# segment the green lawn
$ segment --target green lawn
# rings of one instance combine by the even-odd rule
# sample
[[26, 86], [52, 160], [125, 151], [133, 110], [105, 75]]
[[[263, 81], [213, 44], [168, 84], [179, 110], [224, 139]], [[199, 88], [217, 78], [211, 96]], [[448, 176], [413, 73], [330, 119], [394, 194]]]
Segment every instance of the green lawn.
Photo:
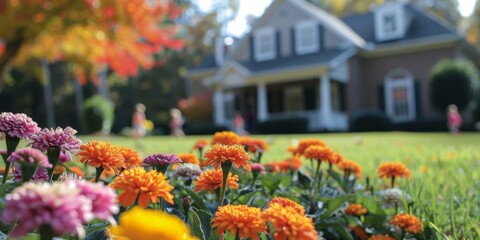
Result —
[[[412, 178], [407, 181], [403, 180], [399, 181], [400, 187], [410, 192], [417, 208], [423, 209], [421, 217], [429, 219], [444, 233], [458, 239], [473, 238], [480, 235], [480, 171], [480, 147], [479, 143], [480, 133], [465, 133], [459, 136], [453, 136], [446, 133], [412, 133], [393, 132], [389, 133], [348, 133], [326, 134], [290, 135], [255, 135], [251, 137], [265, 139], [269, 143], [269, 148], [261, 162], [279, 161], [289, 156], [285, 149], [296, 139], [317, 138], [323, 140], [346, 158], [358, 162], [363, 168], [364, 173], [360, 183], [365, 184], [365, 176], [369, 176], [377, 190], [387, 181], [378, 180], [376, 172], [379, 163], [390, 161], [404, 162], [412, 173]], [[142, 157], [155, 153], [182, 153], [190, 151], [195, 141], [202, 138], [210, 140], [212, 136], [188, 136], [184, 138], [177, 138], [168, 136], [154, 137], [147, 137], [140, 140], [142, 148], [140, 149], [133, 139], [124, 137], [93, 137], [81, 136], [84, 142], [93, 139], [108, 141], [114, 144], [137, 149]], [[0, 148], [5, 148], [3, 140]], [[478, 235], [471, 235], [474, 231]]]

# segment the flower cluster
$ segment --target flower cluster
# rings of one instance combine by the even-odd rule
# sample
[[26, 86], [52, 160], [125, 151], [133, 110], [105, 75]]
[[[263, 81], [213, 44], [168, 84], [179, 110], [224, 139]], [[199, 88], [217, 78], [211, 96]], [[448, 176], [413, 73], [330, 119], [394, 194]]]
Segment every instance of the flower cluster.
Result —
[[57, 237], [63, 234], [75, 234], [81, 238], [86, 234], [83, 225], [88, 223], [95, 218], [106, 219], [112, 217], [118, 210], [114, 203], [115, 195], [112, 190], [107, 187], [98, 185], [93, 186], [91, 183], [80, 181], [72, 181], [49, 183], [40, 183], [28, 182], [15, 189], [5, 197], [5, 209], [1, 216], [2, 221], [8, 224], [18, 220], [18, 223], [10, 236], [17, 237], [23, 236], [44, 225], [48, 225]]
[[390, 178], [395, 177], [399, 178], [403, 177], [410, 178], [411, 174], [407, 167], [404, 164], [395, 162], [386, 162], [388, 163], [383, 163], [379, 166], [378, 171], [379, 177], [382, 178]]
[[413, 233], [416, 234], [420, 233], [423, 231], [424, 223], [417, 217], [413, 215], [405, 213], [395, 215], [391, 217], [390, 224], [391, 224], [398, 227], [407, 232]]
[[219, 132], [215, 133], [211, 142], [212, 145], [218, 144], [229, 145], [239, 144], [240, 138], [236, 133], [229, 131], [222, 131], [224, 132]]
[[365, 208], [360, 204], [358, 204], [350, 203], [346, 209], [345, 208], [345, 213], [349, 215], [355, 216], [359, 216], [363, 215], [367, 213], [367, 209]]
[[55, 129], [51, 129], [45, 128], [40, 131], [36, 132], [31, 138], [33, 142], [32, 141], [32, 146], [37, 149], [39, 149], [45, 152], [49, 150], [54, 148], [58, 148], [62, 151], [67, 151], [75, 155], [80, 148], [81, 141], [74, 136], [77, 132], [76, 130], [70, 127], [67, 127], [64, 129], [58, 127]]
[[205, 156], [206, 161], [202, 162], [202, 166], [205, 166], [213, 164], [216, 169], [220, 168], [221, 164], [224, 162], [230, 161], [234, 166], [238, 168], [242, 167], [246, 170], [250, 171], [251, 169], [249, 162], [250, 160], [250, 155], [244, 150], [243, 146], [237, 144], [231, 145], [220, 144], [216, 144], [206, 151]]
[[178, 154], [177, 157], [184, 163], [196, 164], [196, 165], [200, 164], [200, 162], [198, 158], [195, 154], [189, 153], [184, 153], [182, 154]]
[[40, 151], [36, 149], [32, 148], [23, 148], [16, 151], [11, 154], [7, 161], [12, 162], [18, 163], [20, 165], [37, 167], [48, 168], [52, 168], [52, 166], [48, 161], [48, 159], [46, 155]]
[[182, 160], [175, 155], [173, 154], [165, 154], [160, 153], [156, 154], [150, 155], [145, 158], [143, 162], [143, 165], [147, 167], [153, 167], [158, 168], [171, 165], [171, 164], [178, 163], [182, 162]]
[[262, 233], [265, 229], [266, 225], [265, 219], [261, 218], [261, 211], [259, 208], [242, 205], [226, 205], [218, 209], [212, 221], [212, 228], [216, 228], [219, 235], [226, 231], [230, 232], [234, 236], [238, 235], [241, 238], [250, 238], [254, 240], [259, 240], [258, 233]]
[[287, 206], [283, 206], [279, 204], [271, 204], [267, 209], [262, 212], [262, 218], [266, 221], [270, 223], [273, 228], [274, 232], [274, 238], [283, 240], [290, 239], [318, 240], [318, 234], [314, 227], [313, 220], [298, 212], [295, 208]]
[[[221, 169], [211, 169], [213, 170], [208, 170], [202, 173], [196, 180], [196, 184], [195, 191], [213, 191], [217, 189], [222, 187], [223, 173]], [[234, 175], [233, 177], [231, 173], [228, 174], [227, 182], [227, 186], [234, 189], [238, 189], [238, 176]]]
[[125, 147], [120, 147], [120, 152], [122, 155], [125, 161], [125, 166], [127, 169], [130, 168], [136, 167], [141, 165], [143, 161], [135, 150]]
[[176, 179], [181, 179], [185, 181], [192, 180], [196, 179], [197, 178], [202, 174], [202, 170], [200, 169], [199, 165], [194, 164], [190, 164], [186, 163], [188, 164], [183, 164], [176, 168], [174, 172], [173, 177]]
[[81, 145], [81, 149], [77, 155], [81, 157], [80, 162], [85, 162], [89, 165], [97, 168], [102, 167], [106, 172], [113, 173], [117, 174], [121, 168], [125, 168], [125, 160], [123, 156], [117, 147], [108, 142], [96, 141], [92, 141], [85, 144]]

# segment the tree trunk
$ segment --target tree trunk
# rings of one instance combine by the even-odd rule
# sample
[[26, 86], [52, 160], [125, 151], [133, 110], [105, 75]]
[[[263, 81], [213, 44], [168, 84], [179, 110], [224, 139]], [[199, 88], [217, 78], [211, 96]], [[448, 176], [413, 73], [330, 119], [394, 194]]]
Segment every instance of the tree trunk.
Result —
[[79, 79], [74, 78], [74, 85], [75, 99], [77, 116], [78, 126], [79, 129], [77, 129], [79, 133], [83, 133], [83, 127], [84, 111], [83, 104], [84, 100], [83, 89], [81, 85], [78, 80]]
[[21, 31], [18, 31], [14, 39], [5, 41], [5, 49], [2, 55], [0, 55], [0, 95], [3, 90], [5, 86], [6, 82], [6, 77], [9, 72], [11, 66], [11, 62], [18, 53], [24, 41], [23, 40], [22, 36]]
[[54, 107], [52, 90], [52, 86], [51, 82], [49, 65], [47, 61], [45, 60], [41, 60], [41, 66], [45, 83], [44, 84], [44, 97], [45, 105], [46, 117], [47, 127], [52, 128], [54, 128], [56, 124], [55, 125]]

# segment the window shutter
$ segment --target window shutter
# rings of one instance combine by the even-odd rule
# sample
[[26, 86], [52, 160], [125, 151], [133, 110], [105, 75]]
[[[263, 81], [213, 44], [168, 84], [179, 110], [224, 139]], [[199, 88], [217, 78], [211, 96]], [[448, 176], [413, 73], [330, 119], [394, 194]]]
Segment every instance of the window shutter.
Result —
[[421, 90], [421, 83], [419, 80], [415, 80], [414, 83], [414, 89], [415, 101], [416, 113], [416, 117], [417, 119], [421, 117], [422, 112]]
[[253, 34], [250, 34], [249, 39], [250, 45], [249, 49], [250, 53], [250, 58], [252, 62], [256, 62], [255, 57], [254, 43], [254, 39]]
[[296, 56], [297, 54], [295, 46], [296, 40], [295, 42], [295, 37], [296, 31], [295, 33], [295, 28], [291, 28], [290, 30], [291, 46], [291, 54], [292, 56]]
[[379, 109], [380, 109], [385, 112], [386, 112], [385, 95], [385, 88], [384, 84], [380, 84], [377, 89], [377, 97], [378, 101], [377, 101]]
[[277, 55], [276, 53], [277, 58], [281, 57], [281, 35], [280, 31], [276, 31], [275, 34], [276, 45], [276, 49]]
[[324, 50], [324, 33], [323, 35], [324, 29], [322, 25], [320, 25], [318, 26], [319, 30], [318, 29], [319, 37], [319, 41], [318, 45], [319, 43], [319, 48], [318, 48], [320, 52], [323, 48]]

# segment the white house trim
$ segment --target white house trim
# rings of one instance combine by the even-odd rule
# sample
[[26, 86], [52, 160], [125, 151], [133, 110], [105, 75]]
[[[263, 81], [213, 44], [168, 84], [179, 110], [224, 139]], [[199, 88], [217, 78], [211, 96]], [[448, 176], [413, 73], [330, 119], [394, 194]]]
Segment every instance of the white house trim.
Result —
[[321, 76], [320, 81], [320, 112], [323, 125], [325, 128], [329, 128], [331, 124], [331, 117], [332, 113], [331, 98], [330, 85], [330, 81], [329, 74], [325, 74]]
[[320, 43], [319, 28], [318, 22], [310, 20], [299, 21], [299, 22], [295, 24], [295, 52], [300, 55], [305, 54], [311, 53], [319, 51], [320, 47]]
[[259, 121], [263, 121], [267, 119], [268, 117], [268, 109], [266, 85], [265, 83], [259, 83], [257, 86], [257, 102], [258, 100], [257, 107], [257, 118]]
[[264, 27], [254, 31], [253, 36], [254, 53], [254, 57], [256, 61], [263, 61], [270, 60], [275, 58], [277, 54], [276, 37], [274, 28], [270, 27]]
[[221, 88], [217, 87], [216, 87], [214, 91], [213, 97], [214, 109], [214, 118], [215, 124], [221, 125], [225, 123], [225, 119], [224, 104], [223, 90]]
[[[391, 119], [391, 120], [395, 122], [410, 121], [416, 119], [416, 108], [415, 89], [413, 76], [407, 70], [401, 69], [396, 69], [391, 71], [386, 75], [385, 80], [384, 95], [385, 93], [385, 106], [387, 114]], [[398, 91], [403, 89], [406, 91], [406, 110], [403, 114], [396, 111], [396, 104], [395, 100], [394, 91], [396, 90]], [[399, 94], [404, 94], [400, 92]]]

